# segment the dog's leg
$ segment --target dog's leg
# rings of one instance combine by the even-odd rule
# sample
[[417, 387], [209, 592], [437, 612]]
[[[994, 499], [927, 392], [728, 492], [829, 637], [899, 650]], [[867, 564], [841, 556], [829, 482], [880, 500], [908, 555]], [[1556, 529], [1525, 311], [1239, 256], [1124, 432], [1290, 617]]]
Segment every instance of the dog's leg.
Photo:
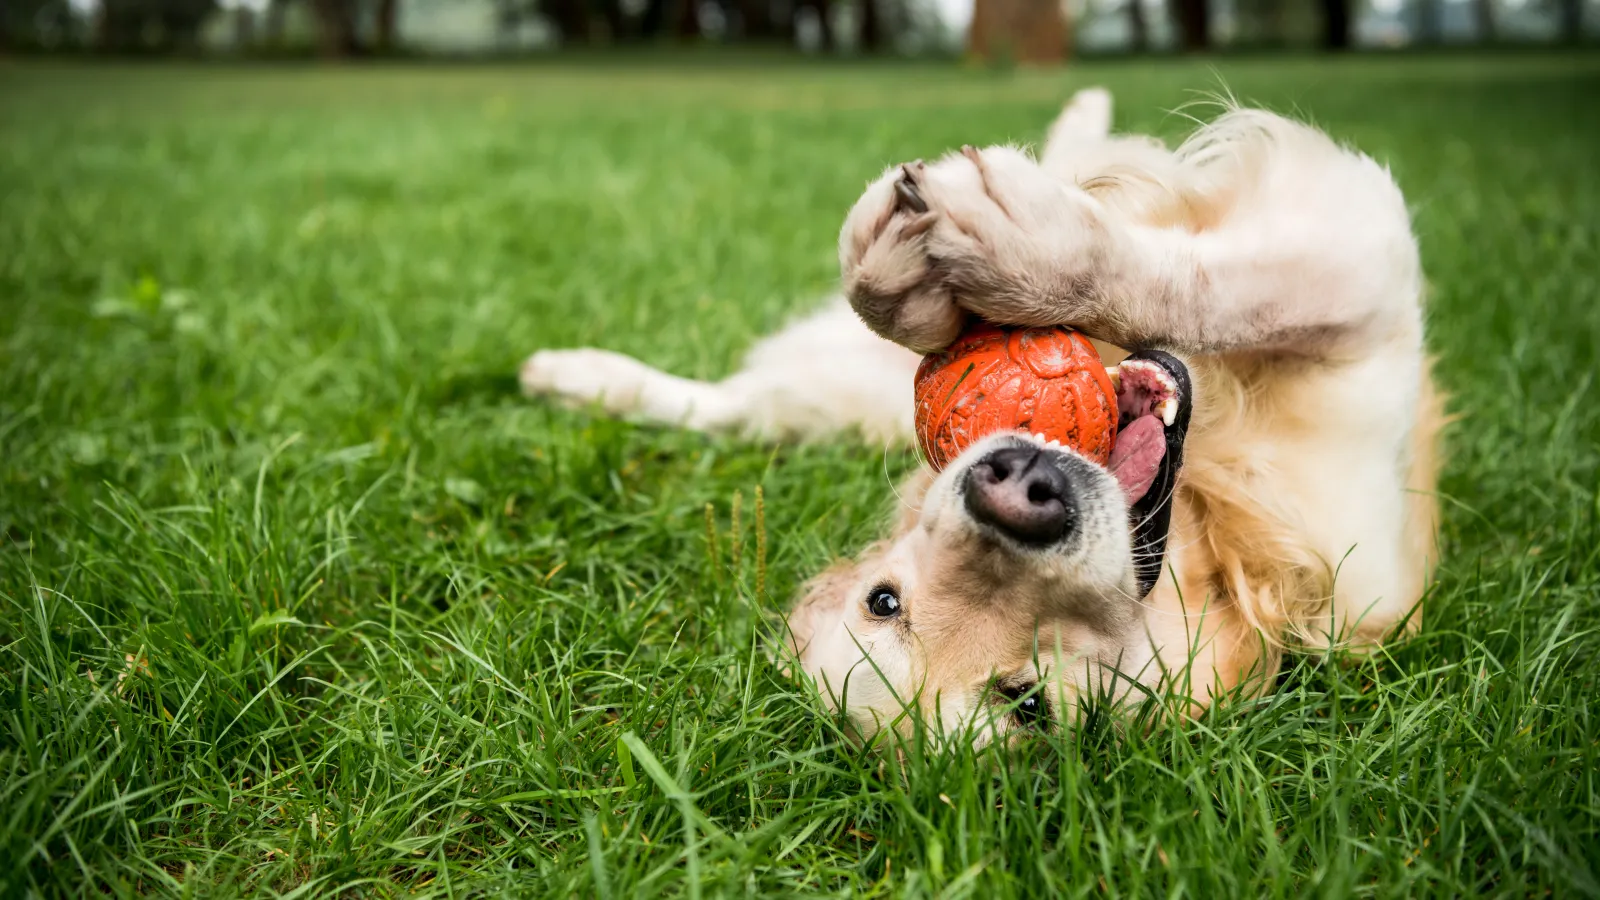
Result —
[[524, 392], [531, 396], [548, 395], [574, 406], [597, 404], [614, 416], [638, 416], [652, 422], [709, 431], [726, 427], [739, 416], [739, 398], [722, 384], [691, 380], [665, 373], [627, 355], [594, 348], [540, 351], [525, 360], [518, 377]]
[[1076, 92], [1051, 126], [1040, 159], [1041, 165], [1061, 177], [1074, 181], [1068, 173], [1075, 169], [1075, 160], [1094, 153], [1095, 148], [1108, 140], [1113, 119], [1113, 104], [1111, 94], [1103, 88], [1088, 88]]
[[753, 346], [741, 370], [720, 382], [694, 381], [662, 372], [628, 356], [600, 349], [549, 350], [536, 353], [523, 364], [520, 381], [526, 394], [552, 396], [574, 405], [600, 404], [610, 414], [703, 431], [729, 431], [767, 439], [810, 439], [852, 430], [874, 442], [904, 443], [911, 437], [912, 398], [911, 387], [919, 357], [869, 332], [843, 302], [837, 300]]
[[1159, 173], [1159, 180], [1174, 180], [1172, 204], [1193, 207], [1192, 227], [1158, 227], [1062, 179], [1014, 148], [967, 149], [928, 166], [916, 162], [891, 171], [867, 190], [846, 222], [840, 246], [847, 294], [864, 320], [882, 335], [923, 350], [953, 338], [962, 308], [1001, 323], [1027, 325], [1068, 324], [1125, 347], [1160, 346], [1192, 354], [1266, 350], [1327, 357], [1371, 337], [1415, 325], [1421, 271], [1403, 200], [1385, 171], [1366, 157], [1345, 151], [1314, 130], [1265, 113], [1242, 110], [1221, 118], [1176, 153], [1173, 171]]

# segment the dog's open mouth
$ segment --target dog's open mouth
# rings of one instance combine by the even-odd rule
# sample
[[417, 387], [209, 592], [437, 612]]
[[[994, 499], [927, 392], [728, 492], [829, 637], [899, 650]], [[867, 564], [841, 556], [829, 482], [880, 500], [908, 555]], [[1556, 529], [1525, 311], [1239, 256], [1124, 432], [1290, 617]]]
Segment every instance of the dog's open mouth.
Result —
[[1118, 392], [1119, 422], [1118, 435], [1108, 468], [1123, 489], [1129, 504], [1135, 504], [1147, 495], [1155, 481], [1167, 452], [1167, 429], [1176, 426], [1183, 400], [1178, 377], [1160, 362], [1150, 358], [1130, 358], [1118, 366], [1107, 370]]
[[1107, 468], [1124, 490], [1128, 502], [1140, 596], [1151, 591], [1162, 570], [1172, 505], [1171, 501], [1183, 459], [1183, 447], [1192, 410], [1192, 385], [1187, 367], [1173, 355], [1157, 350], [1142, 350], [1131, 355], [1116, 368], [1112, 377], [1118, 393], [1119, 435]]

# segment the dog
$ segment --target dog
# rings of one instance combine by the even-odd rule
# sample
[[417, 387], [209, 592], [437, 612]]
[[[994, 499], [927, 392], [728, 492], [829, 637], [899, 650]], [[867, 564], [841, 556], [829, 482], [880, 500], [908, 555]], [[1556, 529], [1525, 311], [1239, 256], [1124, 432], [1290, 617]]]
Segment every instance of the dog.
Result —
[[792, 651], [825, 698], [864, 734], [922, 726], [982, 743], [1065, 722], [1091, 698], [1176, 697], [1180, 715], [1197, 714], [1222, 696], [1267, 690], [1288, 648], [1365, 650], [1416, 627], [1436, 551], [1438, 440], [1445, 417], [1424, 347], [1423, 273], [1405, 199], [1385, 167], [1309, 126], [1265, 111], [1231, 105], [1173, 150], [1154, 138], [1111, 133], [1112, 97], [1099, 88], [1077, 92], [1054, 123], [1037, 158], [1016, 147], [965, 148], [935, 162], [891, 166], [848, 212], [839, 241], [844, 296], [753, 347], [743, 370], [718, 383], [683, 380], [603, 349], [536, 352], [520, 370], [524, 391], [662, 423], [776, 439], [820, 439], [854, 431], [869, 441], [913, 440], [912, 380], [922, 355], [947, 347], [973, 318], [1014, 326], [1072, 326], [1093, 339], [1118, 387], [1119, 442], [1144, 448], [1130, 469], [1108, 467], [1025, 433], [1000, 433], [977, 442], [937, 474], [925, 466], [907, 479], [885, 537], [806, 582], [788, 617]]

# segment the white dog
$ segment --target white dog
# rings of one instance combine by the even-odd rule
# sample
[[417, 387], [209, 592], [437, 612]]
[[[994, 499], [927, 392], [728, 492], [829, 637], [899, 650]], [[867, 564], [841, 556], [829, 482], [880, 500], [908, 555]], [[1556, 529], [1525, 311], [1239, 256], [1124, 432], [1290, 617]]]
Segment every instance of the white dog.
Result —
[[756, 345], [744, 370], [717, 384], [683, 380], [601, 349], [537, 352], [521, 370], [525, 390], [692, 428], [809, 439], [854, 428], [871, 440], [911, 438], [911, 385], [920, 354], [948, 346], [972, 315], [1006, 325], [1070, 325], [1093, 337], [1119, 383], [1123, 453], [1108, 468], [1020, 433], [983, 439], [937, 475], [925, 469], [910, 478], [889, 536], [809, 582], [788, 620], [803, 669], [865, 730], [921, 723], [983, 740], [1065, 716], [1087, 692], [1166, 691], [1187, 699], [1190, 712], [1231, 690], [1268, 684], [1285, 646], [1367, 646], [1414, 623], [1434, 552], [1436, 441], [1443, 419], [1424, 351], [1419, 257], [1403, 198], [1384, 167], [1308, 127], [1265, 112], [1233, 108], [1172, 151], [1153, 139], [1110, 135], [1111, 99], [1103, 90], [1080, 91], [1053, 126], [1040, 159], [1002, 146], [893, 167], [867, 189], [842, 227], [840, 253], [846, 299]]

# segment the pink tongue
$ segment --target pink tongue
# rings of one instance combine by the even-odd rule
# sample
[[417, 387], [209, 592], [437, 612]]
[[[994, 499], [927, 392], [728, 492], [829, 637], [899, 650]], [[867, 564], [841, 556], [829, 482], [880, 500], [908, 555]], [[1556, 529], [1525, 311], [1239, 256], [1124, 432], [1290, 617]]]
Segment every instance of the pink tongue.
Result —
[[1122, 487], [1130, 505], [1142, 498], [1152, 485], [1165, 451], [1166, 439], [1161, 421], [1155, 415], [1147, 414], [1138, 418], [1119, 433], [1109, 464], [1110, 471]]

